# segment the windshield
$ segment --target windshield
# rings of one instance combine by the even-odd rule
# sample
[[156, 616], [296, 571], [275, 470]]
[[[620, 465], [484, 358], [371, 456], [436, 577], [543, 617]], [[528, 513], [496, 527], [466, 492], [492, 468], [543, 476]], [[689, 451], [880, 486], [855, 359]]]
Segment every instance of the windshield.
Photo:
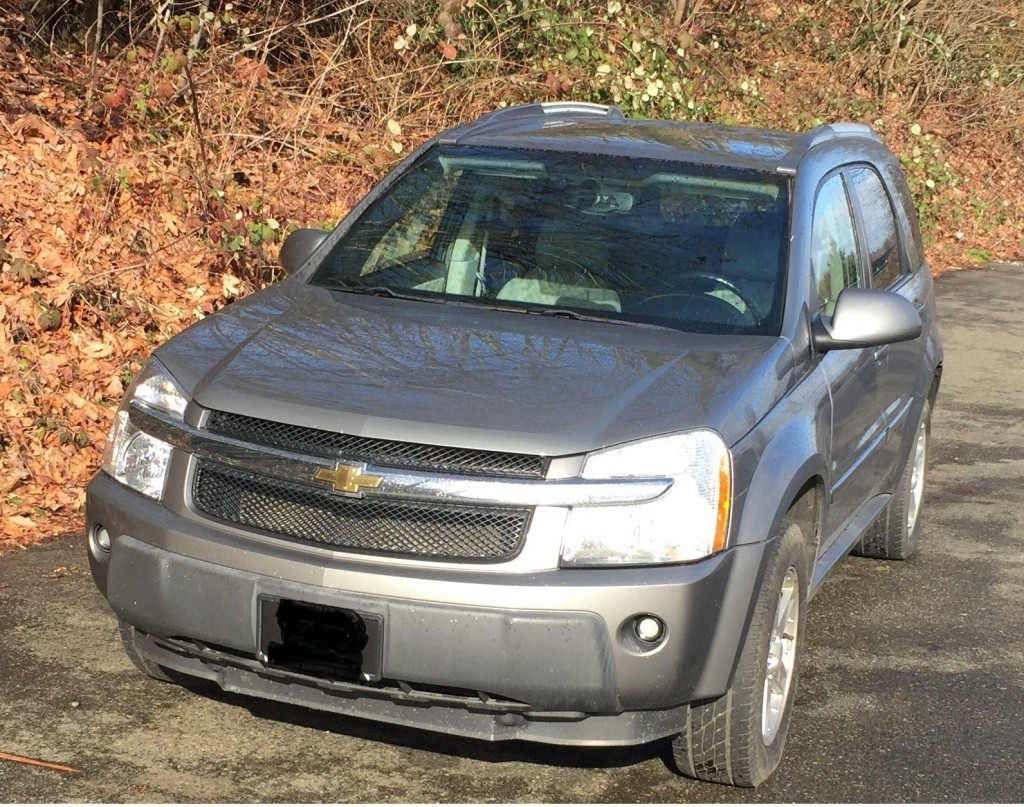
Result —
[[351, 225], [312, 277], [312, 284], [384, 295], [480, 304], [533, 312], [651, 324], [707, 333], [779, 334], [788, 213], [787, 184], [782, 178], [753, 171], [614, 156], [441, 145], [428, 151]]

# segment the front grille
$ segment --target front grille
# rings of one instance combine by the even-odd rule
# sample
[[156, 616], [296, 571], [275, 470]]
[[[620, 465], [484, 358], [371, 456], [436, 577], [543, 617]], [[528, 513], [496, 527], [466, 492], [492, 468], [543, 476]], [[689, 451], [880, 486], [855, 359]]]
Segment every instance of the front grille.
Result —
[[522, 544], [531, 511], [527, 509], [476, 507], [389, 499], [382, 497], [346, 498], [301, 484], [262, 476], [201, 459], [197, 465], [193, 486], [193, 502], [198, 509], [213, 518], [295, 539], [355, 552], [445, 561], [500, 562], [516, 556]]
[[342, 458], [378, 466], [447, 473], [522, 478], [543, 478], [547, 469], [547, 460], [541, 456], [420, 444], [387, 439], [368, 438], [283, 423], [230, 413], [212, 411], [206, 427], [209, 431], [259, 445], [287, 450], [330, 459]]

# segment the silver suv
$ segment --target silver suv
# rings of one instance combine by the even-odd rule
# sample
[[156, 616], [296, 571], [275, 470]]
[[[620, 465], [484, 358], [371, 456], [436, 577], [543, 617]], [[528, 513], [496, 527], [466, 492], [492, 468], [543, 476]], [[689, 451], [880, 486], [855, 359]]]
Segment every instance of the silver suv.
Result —
[[679, 771], [699, 779], [754, 786], [779, 764], [791, 713], [808, 599], [847, 553], [902, 560], [918, 547], [931, 409], [943, 366], [932, 289], [910, 195], [895, 158], [866, 125], [836, 124], [797, 133], [626, 119], [616, 108], [562, 102], [502, 109], [431, 139], [374, 189], [333, 232], [298, 230], [281, 250], [290, 278], [201, 321], [158, 349], [116, 413], [101, 471], [88, 488], [87, 525], [93, 577], [120, 620], [124, 648], [143, 673], [165, 680], [181, 674], [214, 681], [226, 690], [466, 737], [565, 744], [635, 744], [670, 737]]

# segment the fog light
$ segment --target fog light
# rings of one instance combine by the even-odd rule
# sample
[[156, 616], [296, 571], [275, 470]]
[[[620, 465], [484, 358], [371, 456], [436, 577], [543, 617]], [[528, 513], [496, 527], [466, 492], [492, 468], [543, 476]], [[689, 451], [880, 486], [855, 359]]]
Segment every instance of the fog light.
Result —
[[656, 617], [648, 615], [637, 617], [634, 621], [634, 630], [637, 637], [640, 641], [648, 644], [656, 642], [663, 636], [664, 630], [664, 624]]
[[109, 533], [105, 527], [99, 524], [98, 524], [93, 527], [93, 539], [97, 546], [104, 551], [110, 551], [111, 542]]

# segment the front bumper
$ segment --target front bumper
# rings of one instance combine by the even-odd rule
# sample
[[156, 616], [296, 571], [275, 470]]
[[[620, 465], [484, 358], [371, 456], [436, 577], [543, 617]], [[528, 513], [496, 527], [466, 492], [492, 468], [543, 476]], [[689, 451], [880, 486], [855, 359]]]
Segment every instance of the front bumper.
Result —
[[[113, 538], [109, 553], [90, 541], [90, 562], [95, 580], [117, 615], [139, 629], [139, 652], [164, 667], [217, 682], [223, 689], [346, 714], [489, 740], [520, 739], [569, 744], [628, 744], [644, 742], [678, 732], [687, 703], [717, 696], [726, 691], [745, 632], [767, 545], [737, 546], [699, 563], [677, 566], [622, 569], [557, 570], [519, 574], [480, 569], [401, 566], [313, 555], [289, 542], [254, 541], [212, 523], [179, 515], [99, 474], [88, 488], [87, 527], [102, 524]], [[333, 681], [266, 666], [259, 661], [259, 601], [269, 597], [351, 609], [383, 617], [382, 681], [364, 684]], [[638, 614], [655, 614], [666, 624], [665, 641], [650, 649], [638, 645], [629, 629]]]

